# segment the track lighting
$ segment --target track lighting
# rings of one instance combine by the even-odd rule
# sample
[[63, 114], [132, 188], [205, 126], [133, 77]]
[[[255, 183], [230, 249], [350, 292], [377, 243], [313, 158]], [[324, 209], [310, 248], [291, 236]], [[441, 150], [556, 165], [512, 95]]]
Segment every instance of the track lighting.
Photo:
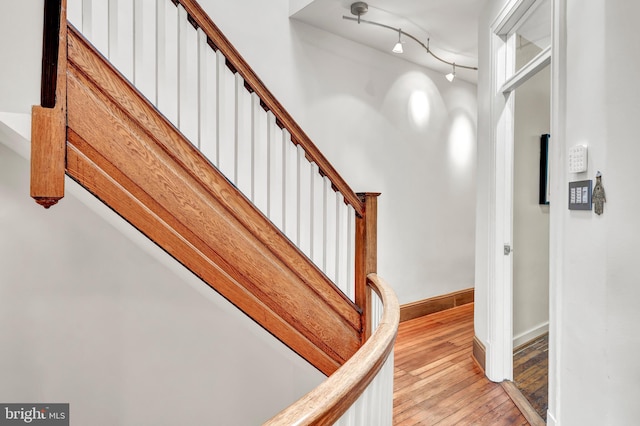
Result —
[[360, 22], [360, 17], [368, 11], [368, 4], [365, 2], [359, 1], [361, 2], [358, 2], [352, 3], [350, 9], [352, 14], [357, 16], [357, 21], [359, 25]]
[[455, 71], [456, 65], [457, 64], [453, 63], [453, 68], [452, 72], [448, 74], [445, 76], [448, 81], [452, 83], [455, 78], [456, 73]]
[[355, 18], [347, 16], [343, 16], [343, 19], [357, 22], [358, 24], [363, 23], [372, 25], [388, 29], [398, 33], [398, 41], [392, 51], [395, 53], [403, 53], [403, 49], [401, 37], [403, 35], [417, 42], [426, 52], [439, 61], [453, 67], [453, 71], [445, 76], [451, 82], [455, 79], [456, 73], [456, 67], [473, 70], [477, 70], [477, 67], [461, 65], [446, 60], [433, 53], [429, 45], [429, 39], [426, 45], [416, 37], [406, 32], [401, 29], [377, 22], [361, 19], [361, 16], [368, 12], [368, 3], [360, 1], [351, 4], [351, 14], [358, 16]]
[[403, 53], [403, 48], [401, 38], [402, 29], [399, 29], [398, 34], [398, 42], [397, 42], [392, 50], [393, 53], [399, 53], [399, 54]]

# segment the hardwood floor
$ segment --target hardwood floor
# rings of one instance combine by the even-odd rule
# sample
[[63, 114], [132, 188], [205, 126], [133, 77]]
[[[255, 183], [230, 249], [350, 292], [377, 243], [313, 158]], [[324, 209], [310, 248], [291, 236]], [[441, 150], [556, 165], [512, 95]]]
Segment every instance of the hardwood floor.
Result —
[[514, 383], [542, 419], [546, 421], [546, 414], [548, 406], [548, 333], [542, 336], [514, 351]]
[[473, 303], [401, 323], [395, 347], [394, 400], [394, 425], [492, 425], [525, 425], [529, 424], [501, 386], [488, 380], [471, 357], [473, 334]]

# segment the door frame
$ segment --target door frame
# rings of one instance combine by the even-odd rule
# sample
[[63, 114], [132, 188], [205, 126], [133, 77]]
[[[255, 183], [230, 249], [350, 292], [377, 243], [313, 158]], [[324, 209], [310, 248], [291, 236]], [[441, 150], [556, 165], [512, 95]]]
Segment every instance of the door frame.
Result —
[[[514, 120], [515, 100], [514, 90], [546, 66], [551, 63], [553, 76], [552, 50], [551, 46], [544, 50], [519, 71], [515, 72], [515, 55], [516, 37], [514, 32], [543, 0], [511, 0], [503, 8], [491, 25], [491, 40], [490, 44], [492, 85], [491, 90], [492, 101], [491, 106], [492, 138], [494, 149], [494, 167], [492, 178], [492, 215], [489, 225], [490, 252], [489, 256], [488, 307], [488, 337], [490, 344], [487, 348], [486, 374], [492, 381], [513, 380], [513, 258], [510, 251], [513, 241]], [[551, 111], [553, 132], [554, 101], [552, 101]]]

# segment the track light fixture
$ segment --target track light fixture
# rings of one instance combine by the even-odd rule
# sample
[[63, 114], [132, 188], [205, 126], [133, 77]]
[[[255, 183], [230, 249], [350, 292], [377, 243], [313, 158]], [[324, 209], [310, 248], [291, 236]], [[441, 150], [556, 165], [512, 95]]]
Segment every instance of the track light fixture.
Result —
[[452, 72], [448, 74], [445, 76], [448, 81], [452, 83], [455, 78], [456, 73], [455, 71], [456, 65], [457, 64], [453, 63], [453, 68]]
[[403, 53], [403, 48], [401, 40], [401, 36], [403, 35], [417, 42], [426, 52], [439, 61], [453, 67], [453, 71], [445, 76], [451, 82], [455, 79], [456, 71], [456, 67], [473, 70], [477, 70], [477, 67], [461, 65], [446, 60], [434, 54], [429, 45], [430, 41], [428, 38], [426, 45], [416, 37], [406, 32], [401, 29], [377, 22], [363, 19], [360, 17], [368, 12], [368, 3], [360, 1], [352, 4], [350, 9], [352, 14], [356, 16], [356, 18], [347, 16], [343, 16], [343, 19], [357, 22], [358, 24], [363, 23], [373, 25], [391, 30], [398, 33], [398, 41], [392, 51], [395, 53]]
[[359, 25], [360, 22], [360, 16], [368, 12], [368, 5], [366, 2], [358, 1], [360, 2], [356, 2], [352, 3], [350, 9], [352, 14], [358, 16], [357, 21]]
[[401, 54], [402, 52], [403, 54], [403, 48], [401, 38], [402, 29], [399, 29], [398, 34], [398, 42], [397, 42], [392, 50], [392, 52]]

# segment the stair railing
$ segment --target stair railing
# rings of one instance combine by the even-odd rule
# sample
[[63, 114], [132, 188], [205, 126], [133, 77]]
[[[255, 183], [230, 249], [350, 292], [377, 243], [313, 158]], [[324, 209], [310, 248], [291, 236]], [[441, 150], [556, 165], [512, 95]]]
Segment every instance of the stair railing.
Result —
[[[171, 122], [332, 281], [357, 305], [362, 306], [365, 283], [364, 275], [356, 281], [356, 218], [364, 218], [364, 204], [256, 75], [246, 62], [194, 0], [139, 1], [123, 0], [68, 0], [68, 20]], [[359, 290], [352, 284], [360, 281]]]
[[[108, 0], [67, 0], [51, 0], [45, 0], [45, 41], [43, 56], [43, 85], [42, 104], [33, 108], [32, 155], [32, 196], [46, 208], [64, 196], [66, 114], [67, 9], [69, 19], [136, 88], [220, 171], [329, 278], [360, 307], [362, 348], [321, 386], [323, 390], [309, 394], [331, 399], [317, 412], [314, 404], [302, 403], [303, 415], [295, 424], [326, 424], [340, 419], [343, 424], [389, 424], [392, 411], [375, 411], [373, 407], [390, 404], [392, 398], [393, 364], [392, 349], [400, 313], [393, 293], [375, 274], [377, 267], [377, 193], [355, 194], [265, 86], [194, 0]], [[285, 412], [292, 413], [301, 408], [299, 402]], [[367, 340], [371, 329], [377, 330], [372, 338]], [[371, 297], [371, 287], [380, 297]], [[341, 391], [334, 393], [339, 382]]]
[[373, 302], [376, 306], [374, 320], [375, 328], [371, 337], [347, 362], [320, 385], [265, 423], [264, 426], [317, 425], [359, 426], [391, 425], [393, 410], [393, 383], [394, 365], [393, 348], [399, 324], [399, 304], [394, 292], [377, 274], [369, 274], [368, 284], [376, 294]]

